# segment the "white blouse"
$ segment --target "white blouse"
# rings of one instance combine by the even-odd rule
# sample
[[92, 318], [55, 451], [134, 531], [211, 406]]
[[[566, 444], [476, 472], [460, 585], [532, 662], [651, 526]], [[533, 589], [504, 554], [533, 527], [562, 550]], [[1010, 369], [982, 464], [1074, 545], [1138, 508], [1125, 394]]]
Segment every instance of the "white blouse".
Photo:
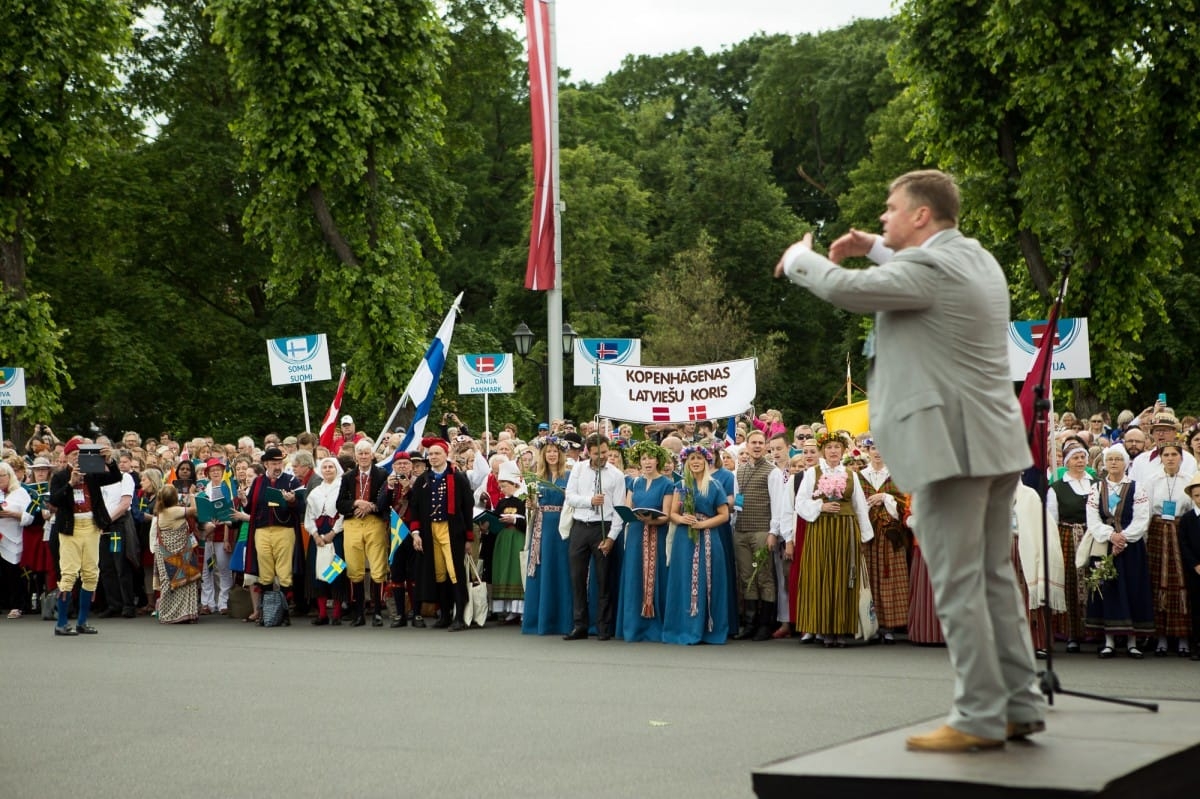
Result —
[[1172, 501], [1176, 503], [1174, 513], [1174, 518], [1178, 519], [1194, 506], [1185, 490], [1192, 475], [1186, 475], [1181, 471], [1173, 476], [1169, 476], [1160, 470], [1152, 475], [1141, 486], [1145, 489], [1150, 502], [1152, 516], [1163, 516], [1163, 501]]
[[316, 532], [316, 519], [321, 516], [327, 516], [335, 518], [333, 531], [336, 535], [343, 530], [343, 517], [338, 513], [336, 505], [340, 487], [340, 481], [336, 480], [332, 483], [322, 482], [310, 491], [307, 498], [304, 525], [311, 534]]
[[[1088, 531], [1097, 542], [1107, 542], [1114, 531], [1113, 527], [1102, 522], [1099, 507], [1101, 486], [1107, 482], [1109, 494], [1119, 490], [1121, 485], [1128, 483], [1128, 479], [1114, 484], [1106, 480], [1097, 482], [1087, 502], [1086, 509]], [[1144, 539], [1150, 519], [1150, 503], [1145, 490], [1142, 486], [1137, 485], [1132, 498], [1133, 506], [1133, 514], [1130, 524], [1122, 532], [1131, 544]]]
[[[1075, 494], [1081, 496], [1089, 496], [1095, 483], [1092, 477], [1085, 472], [1081, 478], [1077, 479], [1070, 477], [1068, 473], [1064, 473], [1061, 481], [1070, 487]], [[1056, 493], [1051, 486], [1047, 492], [1047, 511], [1056, 525], [1060, 522], [1058, 501]]]
[[27, 511], [31, 500], [24, 488], [18, 484], [8, 492], [0, 491], [0, 504], [6, 510], [19, 510], [22, 514], [21, 518], [4, 517], [0, 519], [0, 556], [10, 564], [17, 565], [23, 553], [23, 528], [33, 523], [33, 516]]
[[[847, 479], [847, 486], [853, 486], [848, 501], [852, 502], [860, 530], [860, 541], [865, 542], [874, 539], [874, 533], [869, 519], [865, 494], [862, 487], [862, 481], [853, 474], [848, 472], [842, 464], [832, 468], [823, 462], [820, 466], [824, 475], [844, 474]], [[797, 514], [809, 522], [815, 522], [821, 515], [822, 498], [814, 496], [817, 484], [816, 471], [817, 467], [811, 467], [805, 471], [803, 481], [797, 494], [795, 506]]]

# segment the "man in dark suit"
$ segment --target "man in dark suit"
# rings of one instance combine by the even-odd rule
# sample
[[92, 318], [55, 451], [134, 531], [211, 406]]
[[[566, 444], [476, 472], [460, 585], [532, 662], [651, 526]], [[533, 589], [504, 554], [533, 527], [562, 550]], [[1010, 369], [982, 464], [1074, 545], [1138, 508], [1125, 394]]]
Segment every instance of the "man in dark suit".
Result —
[[[1011, 508], [1019, 473], [1031, 463], [1021, 412], [1008, 375], [1007, 336], [1009, 300], [1005, 274], [990, 253], [956, 229], [960, 200], [953, 178], [935, 170], [907, 173], [893, 181], [882, 218], [883, 238], [853, 230], [834, 243], [828, 259], [811, 251], [811, 233], [787, 250], [774, 271], [844, 310], [876, 314], [866, 353], [872, 360], [869, 382], [871, 429], [897, 484], [914, 497], [920, 539], [956, 680], [954, 704], [946, 724], [932, 733], [907, 739], [910, 750], [963, 751], [1003, 746], [1005, 739], [1021, 738], [1044, 729], [1045, 701], [1038, 691], [1033, 656], [1011, 562]], [[846, 256], [866, 256], [886, 266], [851, 270], [836, 265]]]
[[368, 440], [360, 440], [355, 446], [355, 458], [357, 467], [343, 474], [336, 506], [344, 520], [343, 527], [346, 567], [355, 614], [352, 626], [359, 627], [365, 625], [365, 600], [368, 589], [365, 584], [365, 567], [369, 562], [371, 577], [369, 590], [374, 606], [372, 626], [382, 627], [383, 587], [388, 574], [389, 534], [386, 517], [390, 510], [377, 502], [383, 491], [388, 473], [374, 462], [374, 447]]
[[473, 521], [473, 498], [469, 478], [448, 463], [450, 445], [442, 439], [426, 438], [422, 440], [429, 468], [415, 479], [409, 494], [413, 517], [417, 519], [417, 528], [411, 531], [414, 549], [423, 553], [420, 594], [439, 603], [442, 615], [434, 627], [448, 628], [452, 632], [466, 629], [463, 620], [467, 599], [467, 577], [464, 564], [468, 537]]

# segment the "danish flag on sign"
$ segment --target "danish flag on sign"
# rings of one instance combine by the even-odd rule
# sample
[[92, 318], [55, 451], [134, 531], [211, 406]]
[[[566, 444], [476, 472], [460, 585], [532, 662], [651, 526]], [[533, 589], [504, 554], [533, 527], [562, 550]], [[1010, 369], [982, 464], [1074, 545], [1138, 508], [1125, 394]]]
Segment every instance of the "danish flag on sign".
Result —
[[[1049, 327], [1049, 323], [1044, 323], [1040, 324], [1034, 324], [1030, 327], [1030, 331], [1032, 342], [1035, 347], [1040, 347], [1043, 339]], [[1059, 346], [1061, 343], [1056, 323], [1055, 325], [1053, 340], [1053, 346]]]
[[480, 373], [492, 373], [495, 369], [495, 359], [491, 356], [481, 356], [475, 360], [475, 370]]
[[702, 421], [708, 419], [706, 405], [695, 405], [693, 406], [688, 406], [688, 417], [689, 421]]
[[616, 358], [619, 353], [619, 349], [615, 344], [607, 342], [601, 342], [597, 344], [596, 353], [596, 360], [601, 361]]
[[670, 422], [670, 407], [659, 406], [652, 406], [652, 418], [654, 422]]

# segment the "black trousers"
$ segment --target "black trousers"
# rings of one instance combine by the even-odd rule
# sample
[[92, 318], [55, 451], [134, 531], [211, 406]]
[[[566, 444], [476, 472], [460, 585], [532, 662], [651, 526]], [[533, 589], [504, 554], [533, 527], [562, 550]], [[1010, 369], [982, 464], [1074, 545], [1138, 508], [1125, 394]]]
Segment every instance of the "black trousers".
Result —
[[611, 597], [610, 558], [601, 553], [600, 546], [605, 537], [607, 526], [600, 523], [588, 523], [573, 521], [568, 543], [570, 579], [572, 584], [574, 628], [585, 629], [589, 628], [588, 597], [588, 584], [589, 568], [594, 564], [598, 603], [596, 624], [597, 632], [602, 634], [612, 632], [613, 612]]
[[1192, 652], [1196, 652], [1200, 644], [1200, 577], [1194, 570], [1185, 575], [1190, 608], [1192, 630], [1190, 646], [1192, 647]]
[[[99, 558], [100, 579], [108, 608], [118, 612], [134, 610], [136, 598], [133, 583], [133, 565], [125, 556], [125, 548], [135, 532], [131, 517], [126, 513], [122, 518], [113, 524], [108, 531], [101, 535]], [[114, 534], [121, 537], [121, 552], [112, 552], [112, 538]]]

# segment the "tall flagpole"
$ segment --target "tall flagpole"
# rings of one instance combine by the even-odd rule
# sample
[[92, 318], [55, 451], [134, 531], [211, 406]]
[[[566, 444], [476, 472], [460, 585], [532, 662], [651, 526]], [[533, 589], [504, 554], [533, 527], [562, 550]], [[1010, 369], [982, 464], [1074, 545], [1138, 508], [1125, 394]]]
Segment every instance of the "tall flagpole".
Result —
[[563, 417], [563, 396], [564, 360], [562, 338], [563, 318], [562, 295], [562, 268], [561, 213], [563, 209], [560, 198], [558, 80], [557, 67], [556, 20], [556, 3], [551, 0], [545, 0], [548, 6], [550, 55], [548, 87], [551, 123], [552, 203], [554, 227], [554, 275], [553, 286], [547, 293], [547, 389], [549, 421]]

